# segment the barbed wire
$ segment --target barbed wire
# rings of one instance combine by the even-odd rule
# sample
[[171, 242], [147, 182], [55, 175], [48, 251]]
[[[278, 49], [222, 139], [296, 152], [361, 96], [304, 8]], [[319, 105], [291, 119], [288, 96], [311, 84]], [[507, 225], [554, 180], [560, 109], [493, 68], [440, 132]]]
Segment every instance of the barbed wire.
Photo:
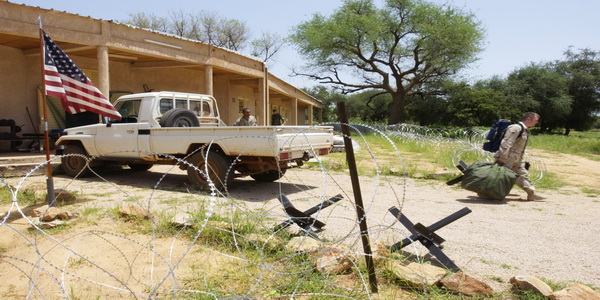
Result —
[[[291, 169], [275, 183], [258, 184], [248, 180], [231, 181], [225, 177], [222, 190], [217, 189], [209, 174], [208, 163], [201, 168], [189, 162], [189, 157], [201, 152], [206, 159], [215, 154], [214, 147], [226, 139], [217, 139], [184, 157], [152, 152], [122, 151], [89, 157], [82, 154], [68, 154], [55, 157], [34, 167], [19, 179], [0, 178], [0, 183], [9, 191], [11, 202], [0, 222], [0, 235], [14, 237], [9, 246], [0, 244], [0, 278], [14, 288], [13, 293], [29, 299], [54, 298], [76, 299], [81, 294], [103, 297], [153, 299], [198, 297], [219, 298], [268, 298], [272, 299], [302, 297], [371, 298], [368, 281], [363, 275], [361, 257], [365, 256], [360, 245], [361, 234], [356, 217], [352, 191], [348, 187], [348, 176], [342, 171], [329, 169], [327, 156], [319, 157], [304, 130], [297, 130], [283, 145], [290, 145], [300, 140], [315, 167], [305, 170], [299, 168]], [[492, 161], [491, 154], [482, 150], [484, 132], [467, 129], [459, 130], [436, 129], [406, 124], [383, 126], [334, 123], [334, 127], [349, 125], [353, 136], [345, 136], [358, 144], [374, 171], [374, 175], [361, 177], [370, 234], [373, 240], [410, 235], [387, 210], [394, 205], [402, 211], [407, 199], [407, 160], [396, 146], [400, 143], [413, 142], [421, 146], [441, 148], [449, 145], [453, 152], [450, 158], [454, 164], [466, 157]], [[77, 198], [87, 200], [64, 206], [95, 211], [98, 216], [85, 216], [63, 229], [46, 229], [29, 212], [33, 207], [22, 197], [29, 184], [40, 183], [38, 171], [62, 159], [74, 157], [82, 159], [91, 174], [87, 179], [78, 175], [73, 178], [54, 176], [61, 191], [76, 190]], [[321, 203], [336, 194], [341, 194], [344, 199], [327, 208], [318, 210], [312, 217], [327, 224], [325, 231], [316, 233], [326, 242], [319, 250], [302, 248], [312, 241], [311, 236], [293, 226], [285, 230], [273, 231], [274, 224], [290, 219], [276, 197], [286, 194], [298, 209]], [[148, 155], [172, 161], [172, 165], [164, 165], [155, 177], [146, 177], [142, 183], [132, 183], [139, 175], [119, 177], [124, 171], [103, 171], [91, 165], [123, 152], [141, 157]], [[336, 254], [328, 258], [330, 262], [348, 259], [356, 283], [349, 285], [332, 274], [318, 271], [316, 265], [306, 258], [320, 252], [332, 251]], [[388, 154], [400, 170], [395, 177], [383, 171], [386, 163], [365, 135], [380, 135], [394, 152]], [[182, 182], [181, 169], [194, 170], [208, 181], [208, 189], [198, 190]], [[148, 221], [126, 218], [110, 212], [127, 205], [141, 207]], [[535, 180], [541, 179], [546, 170], [543, 160], [529, 156]], [[260, 143], [272, 143], [275, 137], [245, 135], [225, 138]], [[226, 173], [232, 177], [236, 162], [245, 155], [250, 155], [254, 144], [247, 143], [242, 152], [233, 159]], [[189, 216], [187, 225], [173, 225], [169, 220], [180, 212], [184, 212]], [[286, 250], [286, 245], [292, 237], [300, 238], [300, 244]], [[265, 196], [254, 200], [259, 191]], [[247, 279], [232, 286], [240, 278]], [[386, 260], [402, 259], [382, 257]]]

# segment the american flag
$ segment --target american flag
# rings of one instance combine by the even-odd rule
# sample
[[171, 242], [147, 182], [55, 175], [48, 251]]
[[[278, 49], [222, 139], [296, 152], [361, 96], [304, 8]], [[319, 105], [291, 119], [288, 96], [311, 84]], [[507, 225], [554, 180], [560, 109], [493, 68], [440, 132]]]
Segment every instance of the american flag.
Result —
[[113, 119], [120, 120], [121, 116], [107, 98], [94, 86], [92, 82], [56, 44], [52, 40], [42, 29], [44, 44], [44, 82], [46, 90], [46, 95], [61, 98], [61, 102], [64, 109], [71, 114], [89, 111]]

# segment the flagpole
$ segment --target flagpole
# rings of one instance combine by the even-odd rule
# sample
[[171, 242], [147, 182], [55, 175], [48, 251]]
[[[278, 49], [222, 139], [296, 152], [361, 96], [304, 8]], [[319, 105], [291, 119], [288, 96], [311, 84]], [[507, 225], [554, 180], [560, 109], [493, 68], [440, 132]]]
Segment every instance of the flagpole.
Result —
[[40, 46], [42, 85], [43, 112], [44, 130], [44, 147], [46, 156], [47, 166], [47, 193], [48, 205], [51, 207], [56, 206], [53, 178], [52, 175], [52, 168], [50, 160], [50, 147], [48, 127], [47, 99], [46, 94], [45, 73], [44, 69], [45, 61], [44, 41], [42, 27], [42, 23], [41, 16], [38, 17], [39, 24]]

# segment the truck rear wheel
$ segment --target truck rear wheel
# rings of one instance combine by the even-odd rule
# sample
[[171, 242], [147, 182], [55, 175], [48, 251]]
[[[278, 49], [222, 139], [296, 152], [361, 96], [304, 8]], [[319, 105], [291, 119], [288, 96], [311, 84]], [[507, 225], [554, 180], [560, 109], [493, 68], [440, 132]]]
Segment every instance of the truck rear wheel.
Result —
[[279, 171], [269, 171], [262, 173], [251, 175], [249, 176], [251, 177], [255, 180], [261, 182], [272, 182], [279, 179], [285, 175], [286, 169], [283, 169]]
[[160, 120], [159, 125], [162, 127], [199, 127], [199, 121], [196, 115], [192, 111], [185, 109], [177, 108], [169, 110], [163, 114]]
[[[224, 190], [226, 186], [231, 184], [233, 180], [233, 168], [230, 167], [231, 163], [226, 157], [219, 153], [213, 151], [209, 151], [208, 154], [200, 151], [192, 155], [189, 159], [190, 163], [198, 168], [198, 170], [189, 166], [187, 168], [188, 179], [191, 183], [205, 187], [209, 187], [209, 180], [205, 177], [206, 170], [208, 167], [208, 174], [215, 187], [219, 190]], [[208, 166], [205, 165], [207, 162]]]
[[61, 167], [67, 176], [73, 177], [77, 176], [84, 177], [89, 175], [91, 171], [88, 165], [89, 157], [85, 151], [81, 146], [77, 145], [69, 145], [63, 152], [63, 156], [61, 159]]

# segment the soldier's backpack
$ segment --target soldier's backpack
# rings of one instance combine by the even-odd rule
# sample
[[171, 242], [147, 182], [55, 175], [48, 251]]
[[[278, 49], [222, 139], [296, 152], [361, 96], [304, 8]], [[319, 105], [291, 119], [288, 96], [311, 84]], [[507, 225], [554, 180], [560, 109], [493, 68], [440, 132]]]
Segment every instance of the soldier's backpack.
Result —
[[492, 199], [499, 200], [503, 200], [508, 195], [516, 181], [517, 175], [515, 172], [498, 164], [489, 162], [477, 162], [467, 167], [463, 172], [465, 174], [462, 176], [461, 187]]
[[[483, 143], [483, 150], [491, 152], [496, 152], [500, 147], [501, 142], [504, 137], [506, 130], [510, 125], [515, 124], [514, 122], [505, 119], [501, 119], [494, 123], [491, 127], [486, 137], [487, 142]], [[521, 130], [518, 136], [520, 139], [524, 130], [523, 126], [521, 124]]]

